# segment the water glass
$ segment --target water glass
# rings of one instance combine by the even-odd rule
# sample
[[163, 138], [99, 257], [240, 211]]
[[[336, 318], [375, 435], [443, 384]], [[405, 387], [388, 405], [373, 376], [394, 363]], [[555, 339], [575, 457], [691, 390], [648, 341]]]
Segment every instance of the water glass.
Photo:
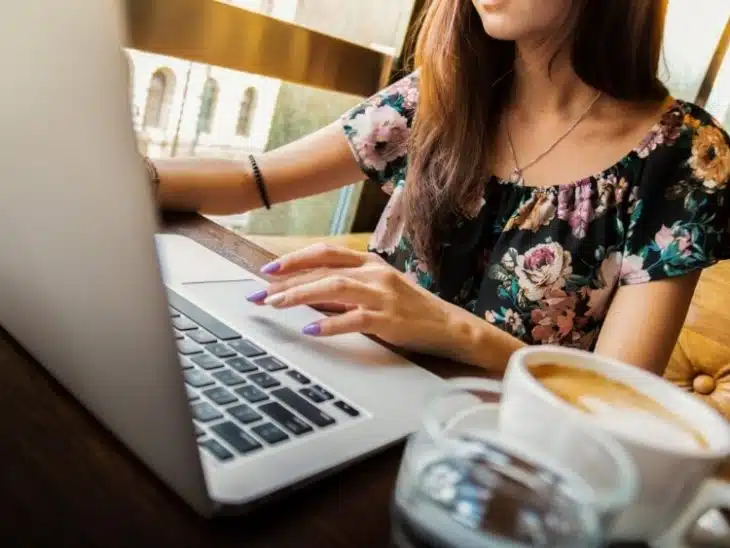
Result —
[[524, 547], [591, 548], [601, 545], [614, 517], [633, 500], [636, 490], [636, 473], [632, 462], [619, 443], [599, 432], [583, 432], [592, 441], [591, 464], [558, 462], [539, 447], [532, 447], [500, 430], [498, 424], [500, 383], [486, 379], [458, 379], [447, 382], [446, 388], [432, 399], [427, 407], [421, 428], [409, 438], [401, 464], [393, 501], [392, 544], [399, 548], [520, 548]]

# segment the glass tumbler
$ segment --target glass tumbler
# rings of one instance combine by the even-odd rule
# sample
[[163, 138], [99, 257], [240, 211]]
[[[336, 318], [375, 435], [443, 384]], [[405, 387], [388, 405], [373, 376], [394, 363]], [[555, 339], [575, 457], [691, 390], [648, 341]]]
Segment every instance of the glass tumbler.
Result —
[[591, 440], [591, 464], [582, 466], [557, 460], [541, 449], [498, 429], [500, 383], [486, 379], [457, 379], [447, 382], [444, 390], [434, 396], [427, 406], [421, 428], [409, 438], [401, 463], [395, 490], [392, 511], [392, 545], [398, 548], [518, 548], [526, 547], [589, 548], [601, 546], [615, 516], [633, 500], [637, 486], [634, 464], [619, 443], [599, 432], [580, 432]]

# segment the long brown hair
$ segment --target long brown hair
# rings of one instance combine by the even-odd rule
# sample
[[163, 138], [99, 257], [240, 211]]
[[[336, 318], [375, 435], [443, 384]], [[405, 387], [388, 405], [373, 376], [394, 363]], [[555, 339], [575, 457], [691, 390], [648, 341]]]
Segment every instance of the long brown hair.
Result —
[[[515, 54], [514, 42], [494, 40], [485, 32], [480, 18], [470, 0], [432, 0], [424, 14], [415, 48], [415, 65], [419, 70], [419, 101], [410, 140], [409, 165], [405, 195], [407, 230], [417, 255], [438, 275], [441, 251], [454, 227], [481, 198], [488, 173], [490, 137], [498, 126], [500, 114], [510, 92]], [[662, 101], [669, 93], [657, 77], [667, 0], [574, 0], [571, 32], [568, 36], [574, 70], [585, 83], [617, 99], [635, 101]]]

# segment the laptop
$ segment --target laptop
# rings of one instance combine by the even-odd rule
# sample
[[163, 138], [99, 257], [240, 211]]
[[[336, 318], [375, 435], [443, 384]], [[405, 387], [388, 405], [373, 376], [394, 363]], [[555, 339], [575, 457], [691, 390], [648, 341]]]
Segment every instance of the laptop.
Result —
[[190, 506], [204, 516], [238, 511], [342, 467], [403, 439], [417, 428], [425, 403], [443, 381], [358, 333], [322, 339], [302, 336], [299, 329], [322, 315], [308, 306], [284, 311], [251, 305], [245, 297], [264, 286], [264, 280], [186, 237], [159, 233], [157, 214], [132, 127], [125, 69], [123, 15], [117, 0], [22, 0], [8, 4], [0, 21], [0, 63], [9, 75], [0, 87], [0, 182], [0, 324], [44, 366], [68, 391]]

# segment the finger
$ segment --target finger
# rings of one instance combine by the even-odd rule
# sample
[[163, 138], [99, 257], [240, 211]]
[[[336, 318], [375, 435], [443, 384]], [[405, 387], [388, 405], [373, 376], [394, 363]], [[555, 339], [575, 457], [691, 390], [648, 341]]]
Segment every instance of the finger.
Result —
[[364, 282], [368, 282], [368, 273], [363, 272], [361, 268], [322, 268], [288, 276], [271, 282], [266, 289], [267, 296], [283, 292], [296, 287], [312, 283], [323, 279], [335, 277], [344, 277]]
[[[356, 308], [356, 305], [351, 305], [347, 304], [330, 302], [331, 303], [317, 303], [309, 305], [316, 310], [327, 313], [342, 313], [352, 309]], [[258, 306], [265, 306], [264, 302], [265, 296], [259, 298], [261, 299], [250, 301], [254, 304]]]
[[357, 308], [343, 314], [323, 319], [309, 324], [302, 329], [302, 333], [311, 336], [329, 336], [348, 333], [355, 333], [376, 334], [380, 325], [385, 321], [380, 312], [361, 308]]
[[305, 270], [320, 268], [335, 268], [360, 266], [368, 260], [368, 255], [347, 248], [325, 244], [317, 244], [288, 254], [262, 267], [261, 272], [266, 275], [279, 276]]
[[356, 308], [356, 305], [352, 305], [340, 303], [317, 303], [309, 306], [315, 309], [322, 312], [335, 313], [342, 313]]
[[279, 308], [287, 308], [302, 305], [310, 305], [325, 302], [332, 302], [351, 305], [356, 305], [374, 309], [380, 309], [384, 301], [384, 292], [380, 289], [349, 277], [339, 276], [332, 276], [308, 283], [271, 295], [265, 299], [264, 304]]
[[338, 276], [352, 277], [355, 279], [362, 279], [356, 269], [332, 269], [324, 268], [287, 276], [283, 276], [275, 281], [270, 283], [265, 289], [257, 291], [247, 296], [248, 300], [256, 304], [263, 304], [266, 298], [298, 286], [308, 284], [327, 277]]

